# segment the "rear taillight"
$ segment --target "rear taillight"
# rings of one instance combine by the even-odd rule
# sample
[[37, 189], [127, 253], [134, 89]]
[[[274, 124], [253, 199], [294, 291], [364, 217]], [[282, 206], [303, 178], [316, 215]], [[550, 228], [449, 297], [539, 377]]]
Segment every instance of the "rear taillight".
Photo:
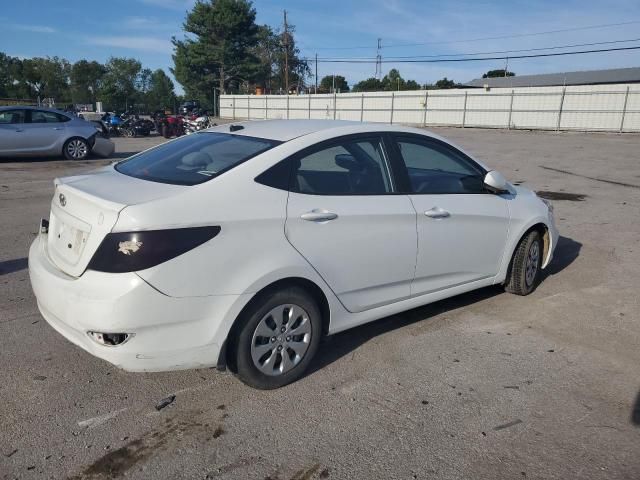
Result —
[[112, 273], [119, 273], [143, 270], [157, 265], [180, 255], [202, 244], [215, 237], [221, 231], [219, 226], [200, 227], [145, 231], [111, 233], [106, 236], [91, 260], [87, 268], [91, 270]]

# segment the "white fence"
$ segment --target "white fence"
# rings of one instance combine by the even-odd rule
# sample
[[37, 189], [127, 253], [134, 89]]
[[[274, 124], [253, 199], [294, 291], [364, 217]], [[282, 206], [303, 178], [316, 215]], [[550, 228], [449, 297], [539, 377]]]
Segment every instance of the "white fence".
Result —
[[522, 129], [633, 132], [640, 132], [640, 84], [612, 84], [608, 85], [586, 86], [509, 88], [433, 90], [306, 95], [221, 95], [220, 100], [220, 117], [233, 119], [334, 119], [419, 125]]

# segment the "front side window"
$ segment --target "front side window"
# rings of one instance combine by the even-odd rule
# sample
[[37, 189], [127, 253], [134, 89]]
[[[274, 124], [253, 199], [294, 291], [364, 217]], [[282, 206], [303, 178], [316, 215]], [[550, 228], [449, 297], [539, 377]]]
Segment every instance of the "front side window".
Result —
[[215, 132], [200, 132], [180, 138], [139, 154], [116, 165], [115, 169], [121, 173], [141, 179], [163, 183], [182, 185], [193, 185], [202, 183], [215, 177], [241, 163], [279, 144], [277, 141]]
[[14, 110], [5, 110], [0, 112], [0, 124], [19, 124], [24, 123], [25, 119], [25, 110], [16, 109]]
[[292, 190], [300, 193], [322, 195], [375, 195], [388, 193], [392, 191], [390, 176], [385, 159], [381, 138], [374, 137], [365, 139], [360, 138], [342, 141], [320, 149], [294, 160], [292, 180]]
[[457, 151], [444, 145], [439, 142], [412, 138], [399, 138], [397, 142], [410, 182], [411, 193], [420, 194], [455, 194], [484, 193], [484, 173], [481, 168]]
[[31, 123], [59, 123], [69, 121], [70, 119], [64, 115], [53, 112], [46, 111], [32, 110], [31, 113]]

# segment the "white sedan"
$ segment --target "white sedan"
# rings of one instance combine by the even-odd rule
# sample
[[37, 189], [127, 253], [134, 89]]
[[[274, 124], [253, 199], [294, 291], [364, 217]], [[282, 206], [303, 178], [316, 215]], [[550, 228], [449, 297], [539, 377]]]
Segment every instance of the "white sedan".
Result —
[[425, 304], [490, 285], [503, 284], [508, 291], [521, 295], [532, 293], [551, 259], [558, 239], [551, 205], [525, 188], [512, 186], [500, 175], [441, 137], [416, 128], [339, 121], [279, 120], [226, 125], [179, 138], [92, 173], [56, 180], [49, 221], [44, 220], [29, 253], [29, 273], [42, 316], [61, 334], [90, 353], [129, 371], [155, 371], [227, 365], [243, 382], [258, 388], [277, 388], [300, 378], [316, 353], [322, 337]]

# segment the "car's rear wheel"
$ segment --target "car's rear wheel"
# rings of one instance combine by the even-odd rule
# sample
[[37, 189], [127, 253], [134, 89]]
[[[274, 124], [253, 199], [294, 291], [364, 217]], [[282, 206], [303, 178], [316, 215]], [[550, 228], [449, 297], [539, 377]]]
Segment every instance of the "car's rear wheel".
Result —
[[91, 150], [91, 149], [88, 143], [85, 139], [79, 137], [75, 137], [66, 141], [63, 147], [63, 154], [67, 160], [83, 160], [87, 158]]
[[231, 341], [234, 369], [237, 376], [246, 384], [256, 388], [265, 389], [277, 388], [293, 382], [302, 376], [317, 351], [322, 333], [321, 313], [314, 299], [299, 287], [290, 287], [258, 297], [239, 320], [241, 322]]
[[505, 286], [505, 291], [519, 295], [527, 295], [534, 291], [540, 280], [542, 260], [542, 240], [538, 231], [533, 230], [522, 238], [513, 256], [509, 274]]

